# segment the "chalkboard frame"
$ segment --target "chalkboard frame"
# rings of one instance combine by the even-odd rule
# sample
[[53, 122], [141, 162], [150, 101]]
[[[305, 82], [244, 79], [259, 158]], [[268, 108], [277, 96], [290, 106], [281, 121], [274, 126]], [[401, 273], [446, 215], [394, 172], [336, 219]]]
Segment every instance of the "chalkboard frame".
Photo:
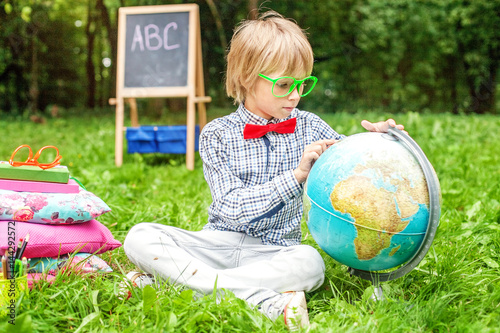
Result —
[[[182, 4], [178, 5], [137, 6], [119, 8], [118, 41], [117, 68], [117, 88], [121, 91], [117, 92], [117, 97], [132, 98], [163, 97], [184, 97], [189, 95], [195, 84], [196, 39], [197, 40], [196, 22], [198, 22], [198, 5], [194, 4]], [[186, 13], [186, 11], [189, 15], [188, 47], [187, 62], [188, 67], [187, 74], [187, 84], [183, 86], [159, 87], [125, 87], [126, 42], [127, 32], [126, 27], [127, 21], [127, 17], [131, 15], [146, 14]]]
[[[137, 111], [135, 107], [135, 98], [187, 97], [187, 112], [186, 123], [187, 127], [186, 148], [186, 167], [190, 170], [194, 170], [195, 142], [195, 132], [196, 106], [198, 111], [200, 131], [206, 123], [206, 111], [205, 104], [211, 101], [210, 97], [205, 95], [202, 63], [201, 40], [199, 16], [199, 8], [197, 4], [175, 4], [173, 5], [133, 6], [119, 8], [118, 19], [118, 32], [116, 98], [110, 100], [110, 104], [116, 105], [115, 158], [115, 163], [118, 167], [122, 165], [123, 159], [124, 104], [126, 99], [131, 104], [132, 126], [138, 126]], [[187, 64], [187, 84], [183, 86], [153, 87], [125, 87], [126, 27], [127, 16], [141, 14], [184, 13], [189, 13]]]

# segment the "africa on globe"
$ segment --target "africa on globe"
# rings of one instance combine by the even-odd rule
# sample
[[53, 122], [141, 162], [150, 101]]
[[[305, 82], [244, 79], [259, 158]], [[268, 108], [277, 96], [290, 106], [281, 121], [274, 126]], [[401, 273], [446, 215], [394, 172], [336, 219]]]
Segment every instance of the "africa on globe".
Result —
[[418, 250], [425, 236], [429, 220], [429, 194], [425, 176], [419, 163], [412, 153], [394, 137], [386, 133], [362, 133], [350, 136], [335, 144], [325, 151], [315, 163], [307, 179], [304, 194], [304, 208], [306, 220], [311, 234], [319, 246], [336, 261], [355, 269], [370, 271], [378, 271], [394, 268], [410, 260]]

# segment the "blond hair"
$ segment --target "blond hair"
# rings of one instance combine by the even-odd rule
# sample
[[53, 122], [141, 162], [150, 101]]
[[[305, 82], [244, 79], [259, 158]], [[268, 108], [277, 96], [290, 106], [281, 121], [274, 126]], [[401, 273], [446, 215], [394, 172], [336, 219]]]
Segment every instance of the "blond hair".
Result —
[[249, 93], [252, 93], [260, 73], [267, 75], [278, 73], [298, 78], [302, 78], [311, 74], [314, 60], [311, 46], [303, 30], [294, 22], [273, 11], [261, 14], [257, 20], [244, 20], [235, 29], [230, 45], [230, 50], [227, 56], [226, 87], [227, 95], [234, 99], [235, 104], [241, 103]]

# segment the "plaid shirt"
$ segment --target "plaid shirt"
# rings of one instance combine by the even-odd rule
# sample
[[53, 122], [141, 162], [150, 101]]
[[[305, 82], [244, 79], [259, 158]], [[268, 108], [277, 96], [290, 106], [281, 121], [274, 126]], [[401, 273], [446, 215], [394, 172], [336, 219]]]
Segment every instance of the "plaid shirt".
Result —
[[[296, 180], [293, 171], [299, 165], [305, 146], [319, 140], [330, 138], [341, 139], [345, 136], [337, 134], [333, 129], [317, 116], [311, 113], [294, 109], [290, 117], [283, 119], [273, 119], [269, 121], [250, 112], [241, 104], [236, 112], [214, 120], [205, 126], [200, 136], [200, 145], [199, 152], [204, 164], [204, 174], [210, 188], [213, 201], [208, 210], [209, 220], [203, 229], [242, 232], [254, 237], [260, 237], [263, 243], [286, 246], [300, 244], [301, 240], [301, 232], [300, 223], [303, 211], [302, 198], [303, 187]], [[243, 135], [244, 126], [248, 123], [262, 125], [283, 121], [294, 117], [298, 118], [295, 133], [288, 134], [268, 133], [262, 138], [244, 140]]]

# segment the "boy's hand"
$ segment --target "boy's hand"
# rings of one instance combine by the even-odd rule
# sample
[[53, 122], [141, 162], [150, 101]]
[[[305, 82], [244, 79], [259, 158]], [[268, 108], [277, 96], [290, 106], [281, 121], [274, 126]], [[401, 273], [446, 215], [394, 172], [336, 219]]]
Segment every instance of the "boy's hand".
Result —
[[322, 153], [332, 145], [338, 141], [334, 139], [326, 139], [324, 140], [317, 141], [305, 147], [302, 157], [298, 167], [294, 170], [294, 174], [299, 184], [305, 182], [312, 167], [314, 163], [319, 157]]
[[361, 124], [365, 129], [371, 132], [388, 132], [389, 126], [391, 127], [395, 127], [398, 129], [403, 131], [407, 134], [409, 134], [405, 131], [404, 130], [404, 126], [400, 124], [396, 124], [395, 120], [391, 119], [386, 120], [388, 121], [382, 122], [372, 123], [366, 120], [362, 120]]

